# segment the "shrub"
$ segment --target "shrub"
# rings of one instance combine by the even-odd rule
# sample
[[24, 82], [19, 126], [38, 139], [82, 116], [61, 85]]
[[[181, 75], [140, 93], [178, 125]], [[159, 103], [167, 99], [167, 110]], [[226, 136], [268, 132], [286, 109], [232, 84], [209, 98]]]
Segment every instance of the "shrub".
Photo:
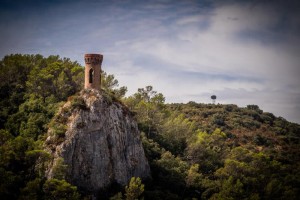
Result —
[[247, 118], [242, 121], [242, 126], [247, 128], [250, 129], [254, 130], [255, 129], [260, 128], [261, 124], [261, 123], [258, 122], [253, 120], [254, 119], [247, 119]]
[[64, 180], [52, 179], [48, 179], [43, 186], [43, 191], [45, 194], [45, 199], [66, 199], [79, 200], [80, 198], [80, 196], [78, 192], [77, 191], [77, 187], [75, 186], [73, 186]]
[[54, 134], [60, 138], [64, 137], [65, 135], [66, 129], [67, 131], [67, 126], [63, 124], [55, 123], [55, 124], [52, 128]]
[[247, 108], [250, 110], [254, 110], [258, 112], [260, 114], [264, 113], [263, 112], [259, 107], [260, 106], [254, 105], [247, 105]]
[[258, 134], [254, 136], [253, 141], [256, 145], [266, 145], [267, 141], [268, 140], [259, 134]]
[[128, 186], [126, 186], [125, 191], [126, 200], [131, 200], [140, 199], [144, 191], [144, 184], [142, 184], [141, 179], [138, 177], [132, 177]]
[[215, 114], [213, 117], [213, 124], [220, 126], [224, 126], [225, 124], [225, 116], [221, 114]]
[[79, 108], [77, 109], [87, 110], [87, 107], [83, 98], [81, 97], [76, 96], [72, 99], [71, 104], [71, 108], [74, 109]]

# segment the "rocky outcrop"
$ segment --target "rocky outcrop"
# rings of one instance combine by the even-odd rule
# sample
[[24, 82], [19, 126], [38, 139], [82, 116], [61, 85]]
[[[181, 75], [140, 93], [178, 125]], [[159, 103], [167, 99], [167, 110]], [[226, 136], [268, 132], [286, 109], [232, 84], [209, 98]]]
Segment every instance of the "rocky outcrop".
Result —
[[[79, 97], [68, 101], [61, 109], [55, 119], [59, 123], [63, 123], [67, 125], [63, 136], [55, 133], [55, 128], [50, 128], [48, 132], [48, 137], [46, 141], [46, 149], [53, 155], [53, 159], [48, 168], [46, 174], [48, 178], [54, 177], [58, 167], [59, 162], [63, 159], [65, 167], [65, 176], [66, 180], [84, 190], [88, 192], [96, 193], [96, 192], [112, 183], [117, 183], [123, 185], [127, 184], [131, 177], [148, 177], [150, 173], [149, 165], [145, 156], [136, 122], [127, 108], [119, 102], [113, 101], [108, 95], [101, 95], [99, 91], [91, 89], [82, 91]], [[53, 126], [59, 127], [57, 124]]]

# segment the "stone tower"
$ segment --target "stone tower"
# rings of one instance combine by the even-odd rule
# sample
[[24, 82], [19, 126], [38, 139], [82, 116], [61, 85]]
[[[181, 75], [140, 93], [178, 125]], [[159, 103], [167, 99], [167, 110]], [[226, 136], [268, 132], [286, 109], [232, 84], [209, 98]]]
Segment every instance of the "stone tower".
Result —
[[103, 59], [103, 55], [99, 54], [85, 54], [85, 84], [84, 88], [87, 89], [93, 88], [99, 90], [101, 89], [101, 66]]

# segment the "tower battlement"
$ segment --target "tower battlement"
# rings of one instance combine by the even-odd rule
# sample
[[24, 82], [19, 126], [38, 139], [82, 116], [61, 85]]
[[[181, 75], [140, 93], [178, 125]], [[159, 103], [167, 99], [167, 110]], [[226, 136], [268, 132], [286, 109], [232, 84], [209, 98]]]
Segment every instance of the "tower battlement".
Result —
[[85, 64], [93, 64], [95, 65], [100, 64], [101, 66], [103, 59], [103, 55], [99, 54], [85, 54], [84, 60], [85, 58]]

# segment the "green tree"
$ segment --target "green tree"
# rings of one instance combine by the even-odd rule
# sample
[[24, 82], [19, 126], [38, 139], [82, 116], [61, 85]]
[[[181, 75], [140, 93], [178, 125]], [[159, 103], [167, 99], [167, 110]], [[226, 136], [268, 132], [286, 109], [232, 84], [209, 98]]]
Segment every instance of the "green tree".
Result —
[[192, 165], [188, 171], [187, 175], [185, 180], [188, 187], [200, 188], [202, 185], [201, 181], [202, 183], [203, 176], [200, 172], [199, 174], [199, 164], [196, 164]]
[[26, 82], [28, 78], [28, 75], [34, 66], [41, 62], [43, 58], [41, 55], [27, 55], [16, 54], [10, 55], [4, 57], [0, 62], [0, 97], [1, 95], [0, 104], [0, 129], [3, 128], [6, 121], [9, 116], [17, 111], [20, 104], [24, 102], [24, 96], [26, 93]]
[[225, 158], [228, 153], [228, 148], [225, 143], [226, 139], [227, 139], [226, 134], [219, 129], [216, 129], [211, 135], [205, 132], [197, 131], [194, 138], [193, 136], [190, 140], [186, 152], [187, 157], [190, 158], [191, 162], [200, 164], [200, 169], [203, 174], [211, 174], [216, 170], [223, 165]]
[[110, 196], [110, 200], [122, 200], [123, 198], [123, 196], [121, 192], [118, 192], [118, 193], [111, 197]]
[[221, 185], [221, 189], [219, 193], [214, 194], [210, 199], [212, 200], [216, 200], [220, 199], [225, 200], [246, 199], [247, 196], [245, 194], [243, 189], [243, 185], [239, 179], [235, 180], [234, 178], [230, 176], [229, 178], [223, 181]]
[[193, 134], [195, 130], [194, 124], [187, 119], [183, 114], [179, 114], [175, 112], [176, 113], [172, 113], [169, 117], [163, 119], [163, 121], [160, 125], [156, 125], [158, 126], [158, 131], [159, 135], [158, 140], [163, 147], [167, 150], [172, 152], [172, 154], [177, 155], [183, 154], [184, 151], [187, 145], [187, 141]]
[[68, 200], [70, 199], [75, 200], [79, 200], [80, 198], [80, 196], [78, 192], [77, 191], [77, 187], [75, 186], [73, 186], [64, 180], [52, 179], [50, 179], [46, 181], [43, 186], [43, 190], [45, 199], [54, 200], [60, 199], [61, 200]]
[[33, 180], [28, 182], [27, 183], [25, 187], [21, 189], [21, 193], [19, 199], [22, 200], [34, 200], [43, 199], [43, 191], [42, 189], [43, 183], [42, 179], [38, 178], [37, 178]]
[[13, 139], [13, 137], [8, 131], [4, 129], [0, 129], [0, 146], [4, 145], [6, 142], [12, 139]]
[[184, 190], [186, 186], [186, 182], [185, 181], [189, 167], [187, 162], [183, 161], [180, 157], [176, 157], [173, 155], [168, 151], [167, 151], [162, 154], [160, 159], [156, 161], [155, 160], [155, 164], [154, 169], [157, 170], [158, 178], [160, 180], [160, 184], [164, 187], [176, 192]]
[[125, 192], [126, 200], [130, 200], [143, 199], [142, 196], [142, 195], [144, 191], [144, 184], [142, 184], [141, 179], [138, 177], [132, 177], [130, 181], [128, 186], [125, 187]]
[[161, 148], [159, 144], [152, 139], [146, 137], [145, 133], [143, 131], [141, 134], [142, 142], [146, 157], [147, 157], [150, 162], [154, 161], [160, 158], [161, 156], [161, 155], [165, 150]]
[[58, 158], [55, 162], [53, 169], [53, 177], [56, 179], [62, 180], [65, 178], [66, 168], [67, 170], [67, 166], [68, 165], [64, 164], [64, 162], [63, 158]]
[[59, 101], [66, 100], [68, 97], [82, 89], [82, 83], [79, 83], [78, 79], [83, 80], [78, 76], [83, 76], [83, 68], [79, 66], [78, 62], [72, 62], [68, 59], [61, 59], [57, 56], [58, 57], [49, 57], [41, 64], [35, 66], [30, 72], [28, 76], [28, 80], [26, 83], [29, 92], [34, 95], [42, 97], [44, 101], [48, 97], [52, 95], [55, 97], [57, 102]]
[[19, 188], [23, 187], [24, 183], [34, 177], [34, 172], [33, 174], [31, 170], [32, 164], [28, 159], [26, 152], [34, 148], [34, 141], [31, 139], [25, 138], [21, 136], [11, 139], [7, 140], [4, 144], [0, 146], [0, 192], [1, 198], [6, 199], [16, 199], [19, 194]]
[[127, 91], [127, 87], [124, 86], [120, 87], [119, 88], [119, 83], [117, 79], [116, 80], [113, 74], [107, 74], [106, 72], [102, 71], [101, 76], [101, 87], [109, 93], [116, 97], [118, 99], [120, 99], [124, 97]]
[[151, 137], [151, 133], [154, 132], [157, 128], [156, 124], [160, 124], [163, 118], [164, 112], [163, 113], [165, 98], [161, 93], [156, 93], [158, 92], [154, 91], [152, 86], [147, 86], [144, 88], [139, 88], [137, 93], [125, 99], [124, 101], [127, 106], [137, 114], [137, 119], [139, 124], [139, 128], [147, 134], [147, 137]]
[[16, 199], [17, 199], [19, 193], [18, 191], [21, 186], [23, 181], [21, 176], [9, 170], [5, 169], [2, 167], [0, 167], [0, 191], [1, 199], [5, 200]]

